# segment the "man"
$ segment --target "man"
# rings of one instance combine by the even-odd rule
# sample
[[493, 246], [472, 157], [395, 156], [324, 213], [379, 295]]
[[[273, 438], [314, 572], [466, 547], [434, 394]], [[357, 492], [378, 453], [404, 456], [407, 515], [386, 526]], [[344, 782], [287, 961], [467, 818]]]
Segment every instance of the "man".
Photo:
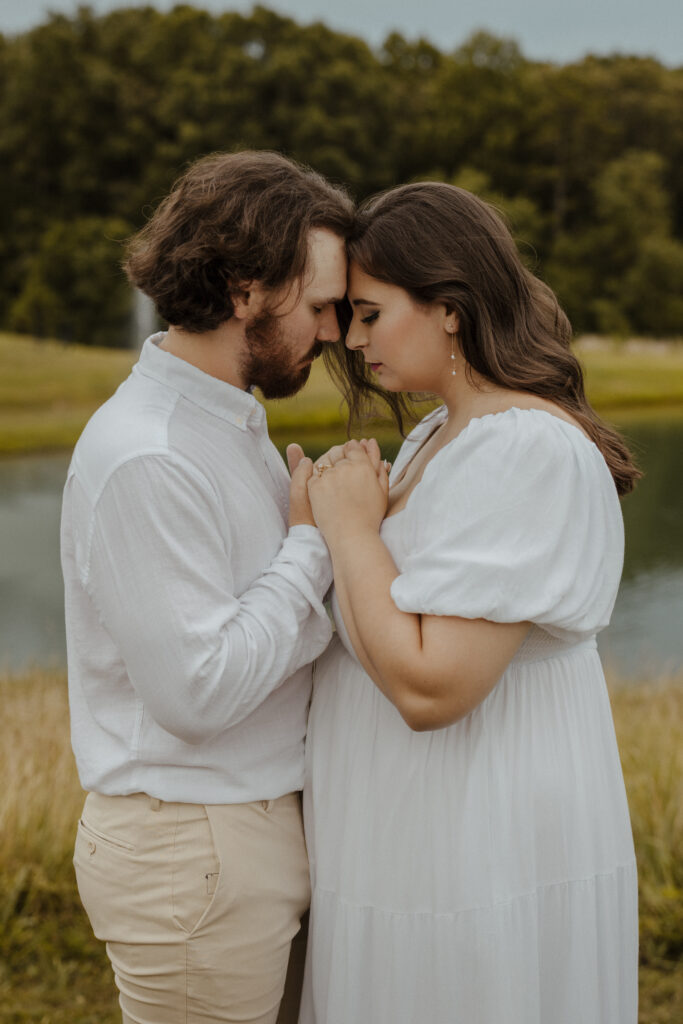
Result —
[[126, 267], [130, 280], [150, 296], [170, 329], [147, 340], [132, 374], [87, 425], [76, 447], [65, 488], [62, 531], [73, 748], [87, 797], [76, 843], [75, 863], [80, 894], [96, 935], [106, 941], [120, 995], [124, 1023], [161, 1024], [240, 1021], [273, 1024], [279, 1011], [290, 947], [310, 895], [298, 796], [303, 781], [303, 741], [311, 681], [310, 664], [329, 642], [330, 628], [322, 600], [332, 576], [326, 548], [312, 521], [305, 487], [312, 467], [299, 448], [291, 450], [291, 507], [287, 526], [290, 480], [267, 434], [264, 410], [249, 390], [258, 385], [266, 397], [289, 396], [304, 386], [313, 359], [340, 335], [334, 306], [346, 289], [345, 239], [353, 219], [349, 197], [312, 172], [272, 152], [211, 156], [191, 167], [130, 246]]

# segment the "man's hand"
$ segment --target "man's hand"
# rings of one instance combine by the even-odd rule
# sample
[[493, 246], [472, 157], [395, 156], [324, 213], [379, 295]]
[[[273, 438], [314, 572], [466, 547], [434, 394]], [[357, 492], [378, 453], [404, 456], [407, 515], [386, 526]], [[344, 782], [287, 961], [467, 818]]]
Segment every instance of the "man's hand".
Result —
[[308, 492], [308, 482], [311, 477], [313, 470], [312, 460], [305, 455], [301, 446], [297, 444], [289, 444], [286, 450], [287, 460], [291, 477], [290, 490], [289, 527], [297, 525], [316, 525], [313, 515]]

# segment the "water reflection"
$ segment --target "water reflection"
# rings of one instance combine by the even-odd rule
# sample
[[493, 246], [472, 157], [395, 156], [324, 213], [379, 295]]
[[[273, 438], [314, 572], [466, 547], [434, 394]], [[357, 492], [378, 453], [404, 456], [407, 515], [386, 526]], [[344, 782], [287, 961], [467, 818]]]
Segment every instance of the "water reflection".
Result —
[[[627, 543], [624, 577], [610, 627], [601, 636], [599, 642], [604, 661], [622, 676], [635, 678], [679, 670], [683, 667], [683, 479], [681, 453], [683, 449], [683, 421], [625, 425], [625, 429], [646, 473], [635, 492], [623, 501]], [[63, 598], [58, 546], [61, 493], [69, 462], [67, 455], [0, 461], [0, 668], [20, 669], [28, 663], [63, 664], [66, 657], [63, 630]], [[315, 445], [306, 444], [307, 452], [315, 455]]]
[[68, 457], [50, 457], [0, 461], [0, 668], [19, 668], [28, 663], [45, 664], [63, 664], [65, 660], [62, 581], [59, 557], [59, 523], [62, 489], [68, 466]]
[[[683, 531], [681, 527], [683, 516], [683, 423], [663, 421], [624, 427], [624, 432], [644, 473], [634, 493], [624, 499], [622, 504], [627, 538], [624, 579], [631, 580], [658, 567], [683, 565]], [[683, 617], [679, 623], [683, 628]]]
[[599, 639], [600, 650], [606, 665], [613, 666], [623, 676], [637, 678], [654, 671], [663, 675], [679, 671], [683, 665], [683, 466], [683, 422], [658, 420], [636, 425], [623, 424], [624, 433], [636, 456], [644, 474], [635, 491], [622, 501], [626, 535], [625, 563], [622, 583], [610, 626]]

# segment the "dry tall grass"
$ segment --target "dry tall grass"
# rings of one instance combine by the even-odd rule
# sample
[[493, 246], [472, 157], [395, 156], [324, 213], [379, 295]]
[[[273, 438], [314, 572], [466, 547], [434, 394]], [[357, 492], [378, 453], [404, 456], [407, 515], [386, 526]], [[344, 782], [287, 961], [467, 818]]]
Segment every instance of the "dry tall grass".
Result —
[[[628, 794], [639, 868], [641, 951], [645, 960], [653, 962], [662, 957], [680, 959], [683, 953], [683, 679], [676, 683], [666, 682], [633, 688], [618, 686], [612, 693], [613, 711]], [[683, 1005], [678, 1020], [683, 1021]]]
[[63, 676], [35, 670], [26, 680], [4, 679], [0, 685], [3, 714], [3, 741], [0, 753], [0, 778], [4, 779], [0, 800], [0, 870], [17, 869], [30, 865], [46, 880], [61, 877], [70, 860], [75, 824], [79, 816], [84, 797], [76, 775], [73, 756], [69, 742], [66, 688]]
[[[3, 710], [3, 740], [0, 753], [0, 1022], [42, 1021], [48, 1024], [108, 1024], [116, 1019], [114, 990], [104, 956], [93, 941], [79, 906], [70, 865], [75, 828], [83, 800], [69, 743], [66, 686], [63, 674], [35, 671], [20, 679], [0, 678], [0, 698]], [[683, 1017], [683, 709], [683, 678], [631, 688], [612, 682], [612, 700], [630, 805], [639, 866], [641, 927], [641, 1024], [679, 1024]]]

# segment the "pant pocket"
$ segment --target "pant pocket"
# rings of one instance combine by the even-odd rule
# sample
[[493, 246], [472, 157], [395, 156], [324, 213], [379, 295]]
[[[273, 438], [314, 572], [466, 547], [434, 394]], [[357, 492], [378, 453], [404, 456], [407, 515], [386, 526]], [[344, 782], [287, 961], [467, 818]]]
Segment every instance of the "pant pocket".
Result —
[[93, 829], [81, 820], [78, 826], [74, 855], [74, 865], [79, 895], [96, 937], [105, 941], [126, 941], [127, 933], [121, 915], [123, 902], [122, 897], [127, 882], [136, 876], [136, 861], [133, 847]]
[[172, 901], [174, 922], [185, 932], [191, 934], [204, 918], [213, 902], [221, 882], [221, 864], [210, 823], [204, 807], [200, 805], [188, 805], [179, 812], [174, 835], [172, 873]]
[[89, 851], [91, 855], [95, 852], [99, 844], [105, 844], [106, 846], [114, 849], [131, 853], [136, 849], [134, 844], [119, 836], [98, 829], [89, 822], [84, 815], [79, 822], [79, 828], [88, 842]]

